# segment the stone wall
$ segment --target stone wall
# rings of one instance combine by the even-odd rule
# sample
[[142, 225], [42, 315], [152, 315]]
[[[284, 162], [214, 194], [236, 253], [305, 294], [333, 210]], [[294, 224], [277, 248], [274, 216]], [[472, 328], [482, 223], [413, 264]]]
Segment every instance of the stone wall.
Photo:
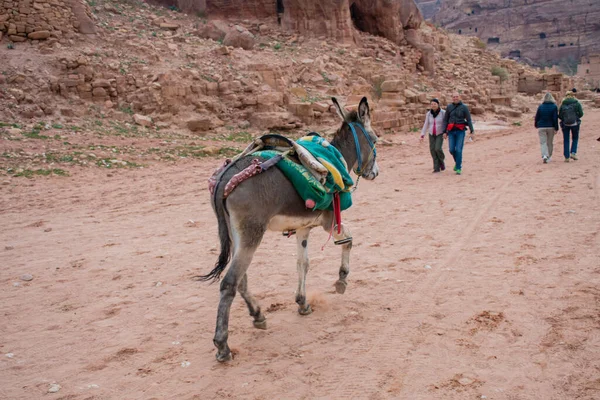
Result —
[[561, 73], [556, 73], [546, 74], [539, 76], [530, 75], [523, 73], [519, 73], [517, 87], [518, 92], [530, 95], [535, 95], [540, 93], [551, 92], [556, 99], [562, 99], [567, 91], [571, 90], [574, 85], [573, 79], [569, 78]]
[[52, 36], [58, 37], [69, 32], [93, 33], [95, 27], [91, 21], [88, 7], [80, 0], [6, 0], [0, 2], [0, 40], [5, 33], [12, 42], [22, 42], [28, 39], [35, 40], [44, 40]]

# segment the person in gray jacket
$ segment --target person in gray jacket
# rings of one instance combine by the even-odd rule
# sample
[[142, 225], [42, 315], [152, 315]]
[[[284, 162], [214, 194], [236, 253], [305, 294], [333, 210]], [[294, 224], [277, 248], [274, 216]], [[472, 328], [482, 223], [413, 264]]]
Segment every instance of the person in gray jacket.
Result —
[[462, 173], [462, 156], [465, 137], [466, 128], [469, 127], [471, 140], [474, 134], [474, 129], [472, 123], [471, 116], [468, 107], [462, 103], [459, 93], [453, 93], [452, 98], [452, 103], [447, 106], [444, 121], [445, 130], [444, 131], [444, 138], [448, 138], [449, 142], [449, 151], [452, 155], [455, 161], [454, 171], [459, 175]]
[[425, 121], [421, 133], [420, 140], [422, 141], [428, 132], [430, 152], [433, 160], [433, 172], [436, 173], [445, 170], [445, 155], [443, 149], [443, 144], [444, 120], [445, 110], [441, 109], [439, 103], [439, 99], [431, 99], [430, 108], [425, 117]]

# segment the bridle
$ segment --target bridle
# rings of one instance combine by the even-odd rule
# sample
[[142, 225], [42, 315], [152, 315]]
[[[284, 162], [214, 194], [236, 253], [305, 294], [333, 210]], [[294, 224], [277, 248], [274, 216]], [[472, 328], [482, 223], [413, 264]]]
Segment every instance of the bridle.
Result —
[[361, 150], [359, 141], [355, 126], [360, 128], [366, 139], [370, 147], [370, 151], [367, 163], [368, 165], [371, 160], [375, 161], [377, 155], [375, 145], [367, 133], [362, 124], [354, 122], [347, 123], [351, 130], [354, 139], [357, 157], [357, 167], [354, 171], [359, 178], [363, 175], [362, 166], [362, 161]]

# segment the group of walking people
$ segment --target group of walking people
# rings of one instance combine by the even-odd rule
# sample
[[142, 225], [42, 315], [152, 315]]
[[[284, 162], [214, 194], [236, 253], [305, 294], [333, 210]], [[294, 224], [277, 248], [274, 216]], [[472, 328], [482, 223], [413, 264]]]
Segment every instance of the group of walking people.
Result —
[[[430, 151], [433, 161], [433, 174], [446, 170], [445, 155], [443, 149], [444, 138], [449, 140], [449, 151], [455, 162], [454, 171], [458, 176], [462, 174], [463, 150], [467, 126], [470, 133], [469, 139], [473, 140], [474, 130], [469, 109], [461, 100], [459, 93], [453, 93], [452, 98], [452, 103], [448, 105], [446, 110], [442, 109], [438, 99], [432, 98], [420, 136], [421, 142], [428, 133]], [[566, 94], [559, 107], [551, 93], [546, 93], [542, 104], [538, 107], [535, 118], [535, 126], [538, 130], [540, 140], [543, 164], [550, 162], [553, 152], [553, 139], [560, 126], [563, 132], [565, 161], [578, 160], [577, 154], [580, 128], [583, 111], [581, 104], [575, 97], [576, 89], [566, 92]]]
[[449, 145], [449, 151], [455, 161], [454, 172], [460, 176], [462, 173], [462, 156], [467, 126], [469, 129], [471, 141], [474, 134], [474, 130], [469, 109], [461, 100], [459, 92], [452, 95], [452, 103], [448, 105], [446, 110], [441, 109], [440, 104], [438, 99], [432, 99], [430, 105], [430, 110], [426, 113], [425, 122], [421, 132], [421, 140], [423, 140], [426, 134], [429, 133], [429, 142], [431, 155], [433, 159], [434, 168], [433, 172], [437, 173], [445, 170], [445, 155], [442, 147], [444, 139], [448, 139]]
[[576, 89], [567, 92], [565, 97], [562, 101], [560, 107], [557, 106], [554, 98], [551, 93], [546, 93], [542, 104], [538, 107], [535, 118], [535, 126], [538, 130], [540, 140], [542, 159], [544, 163], [550, 162], [553, 152], [553, 141], [555, 133], [559, 131], [559, 123], [563, 133], [563, 153], [565, 162], [569, 162], [573, 160], [578, 160], [577, 152], [578, 148], [579, 134], [583, 112], [581, 104], [575, 97]]

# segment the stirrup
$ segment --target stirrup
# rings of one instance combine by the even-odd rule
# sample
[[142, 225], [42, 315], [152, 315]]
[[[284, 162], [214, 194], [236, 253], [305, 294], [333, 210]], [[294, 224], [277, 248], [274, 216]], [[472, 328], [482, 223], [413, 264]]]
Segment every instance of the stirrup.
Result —
[[287, 231], [283, 231], [282, 234], [284, 237], [288, 237], [288, 238], [295, 234], [296, 234], [296, 230], [289, 230]]
[[334, 244], [337, 245], [342, 245], [347, 243], [352, 242], [352, 237], [347, 237], [342, 239], [334, 241]]

